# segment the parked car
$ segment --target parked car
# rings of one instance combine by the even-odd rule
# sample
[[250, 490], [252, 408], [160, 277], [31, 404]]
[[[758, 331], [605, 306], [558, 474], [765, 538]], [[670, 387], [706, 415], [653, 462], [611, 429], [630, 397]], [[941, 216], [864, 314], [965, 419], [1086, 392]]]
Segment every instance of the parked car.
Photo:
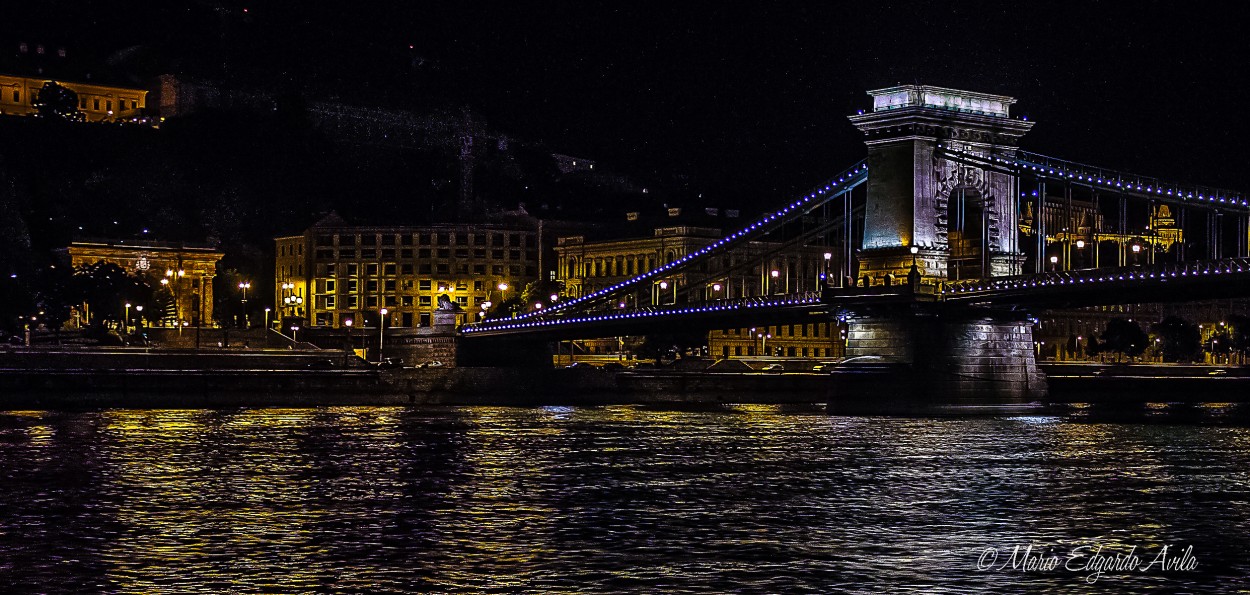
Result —
[[775, 364], [770, 364], [764, 367], [761, 371], [767, 373], [782, 373], [786, 370], [783, 365], [778, 363], [773, 363]]
[[335, 368], [334, 360], [326, 359], [317, 359], [307, 363], [306, 368], [310, 370], [330, 370]]
[[383, 358], [374, 365], [379, 368], [389, 369], [393, 369], [402, 367], [402, 360], [395, 358]]
[[602, 365], [602, 370], [610, 370], [617, 371], [625, 369], [624, 365], [618, 362], [608, 362]]

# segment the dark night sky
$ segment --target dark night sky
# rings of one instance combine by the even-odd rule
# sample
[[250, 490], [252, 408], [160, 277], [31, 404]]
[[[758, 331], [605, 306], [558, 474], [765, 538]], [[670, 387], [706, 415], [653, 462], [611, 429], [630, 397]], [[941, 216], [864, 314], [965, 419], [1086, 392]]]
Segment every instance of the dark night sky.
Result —
[[413, 88], [475, 106], [494, 127], [626, 170], [692, 173], [711, 196], [737, 200], [754, 195], [775, 202], [836, 172], [864, 155], [861, 138], [844, 117], [870, 105], [865, 90], [912, 81], [1017, 96], [1016, 112], [1037, 123], [1024, 148], [1047, 154], [1167, 178], [1246, 189], [1247, 69], [1241, 17], [1196, 3], [1114, 2], [1051, 3], [961, 2], [752, 3], [745, 8], [726, 8], [716, 3], [683, 3], [682, 7], [628, 3], [546, 4], [544, 8], [464, 2], [340, 3], [333, 12], [295, 1], [224, 2], [32, 2], [16, 8], [0, 29], [6, 52], [19, 39], [42, 37], [100, 57], [136, 45], [149, 49], [154, 61], [176, 61], [187, 68], [212, 68], [227, 47], [232, 76], [312, 89], [338, 89], [342, 100], [400, 104]]

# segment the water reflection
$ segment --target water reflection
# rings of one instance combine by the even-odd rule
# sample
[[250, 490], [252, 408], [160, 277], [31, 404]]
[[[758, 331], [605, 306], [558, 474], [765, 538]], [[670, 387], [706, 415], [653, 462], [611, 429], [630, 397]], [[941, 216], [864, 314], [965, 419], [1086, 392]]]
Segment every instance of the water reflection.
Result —
[[1105, 423], [1096, 407], [1073, 406], [1059, 415], [958, 418], [838, 417], [811, 410], [761, 405], [678, 411], [633, 407], [567, 408], [340, 408], [0, 413], [0, 579], [10, 592], [684, 592], [1088, 592], [1082, 576], [1065, 573], [980, 572], [975, 563], [983, 548], [1033, 544], [1058, 553], [1094, 543], [1113, 551], [1193, 544], [1201, 572], [1124, 574], [1102, 578], [1101, 589], [1168, 592], [1228, 588], [1250, 571], [1250, 564], [1232, 554], [1249, 550], [1250, 430], [1237, 425], [1174, 422], [1236, 416], [1236, 405], [1144, 408], [1132, 423]]

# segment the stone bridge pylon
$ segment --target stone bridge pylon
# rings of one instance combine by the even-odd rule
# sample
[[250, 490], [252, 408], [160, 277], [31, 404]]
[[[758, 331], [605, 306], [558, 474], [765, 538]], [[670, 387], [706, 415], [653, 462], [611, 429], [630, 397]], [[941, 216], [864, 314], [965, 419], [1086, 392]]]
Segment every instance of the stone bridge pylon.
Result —
[[867, 92], [873, 99], [873, 111], [850, 116], [851, 122], [866, 135], [869, 174], [859, 275], [877, 279], [889, 274], [904, 280], [914, 261], [926, 283], [1019, 274], [1024, 260], [1016, 231], [1019, 194], [1015, 177], [946, 160], [936, 152], [939, 144], [985, 156], [1014, 157], [1019, 140], [1032, 126], [1031, 122], [1010, 117], [1011, 97], [920, 85], [906, 85]]

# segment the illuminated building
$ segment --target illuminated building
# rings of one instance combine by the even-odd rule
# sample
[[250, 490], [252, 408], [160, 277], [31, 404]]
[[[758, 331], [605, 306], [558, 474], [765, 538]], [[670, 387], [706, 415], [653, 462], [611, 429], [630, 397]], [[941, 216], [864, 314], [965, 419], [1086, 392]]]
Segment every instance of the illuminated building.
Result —
[[19, 42], [13, 54], [4, 56], [0, 68], [0, 114], [15, 115], [31, 115], [37, 113], [34, 103], [42, 87], [49, 82], [54, 82], [75, 92], [78, 97], [78, 109], [89, 122], [128, 120], [141, 117], [146, 107], [147, 90], [110, 82], [112, 77], [93, 71], [95, 65], [85, 69], [82, 63], [70, 60], [64, 47], [52, 47], [37, 43]]
[[538, 278], [539, 256], [538, 231], [523, 225], [485, 224], [456, 224], [421, 226], [353, 226], [335, 214], [330, 214], [299, 235], [275, 238], [275, 302], [281, 318], [299, 318], [312, 327], [341, 327], [346, 320], [374, 320], [382, 307], [388, 309], [386, 325], [402, 327], [431, 327], [439, 296], [445, 295], [462, 309], [456, 324], [479, 320], [485, 304], [518, 295], [529, 282]]
[[[556, 247], [558, 280], [563, 282], [565, 294], [572, 298], [588, 295], [692, 254], [723, 237], [721, 229], [680, 225], [658, 228], [648, 237], [587, 242], [584, 235], [558, 238]], [[767, 261], [744, 268], [739, 272], [704, 282], [693, 278], [698, 273], [686, 272], [655, 280], [649, 296], [629, 297], [619, 307], [628, 308], [657, 304], [673, 303], [692, 281], [704, 285], [691, 291], [691, 300], [710, 300], [768, 294], [785, 294], [819, 290], [819, 279], [826, 271], [825, 248], [810, 246], [770, 257]], [[839, 326], [833, 321], [813, 324], [783, 325], [757, 329], [745, 328], [712, 331], [708, 335], [708, 354], [713, 357], [775, 356], [820, 358], [841, 356], [844, 351], [844, 341]], [[610, 354], [622, 348], [624, 341], [609, 338], [576, 342], [586, 354]], [[760, 260], [761, 255], [775, 251], [777, 245], [765, 242], [755, 242], [729, 254], [731, 260]], [[634, 298], [644, 303], [626, 303]]]
[[198, 326], [201, 321], [213, 321], [213, 285], [217, 264], [224, 254], [209, 246], [139, 240], [84, 240], [73, 242], [67, 249], [71, 266], [76, 268], [97, 263], [109, 263], [117, 265], [128, 273], [142, 277], [160, 294], [165, 292], [171, 305], [160, 316], [159, 324], [177, 326], [184, 322]]

